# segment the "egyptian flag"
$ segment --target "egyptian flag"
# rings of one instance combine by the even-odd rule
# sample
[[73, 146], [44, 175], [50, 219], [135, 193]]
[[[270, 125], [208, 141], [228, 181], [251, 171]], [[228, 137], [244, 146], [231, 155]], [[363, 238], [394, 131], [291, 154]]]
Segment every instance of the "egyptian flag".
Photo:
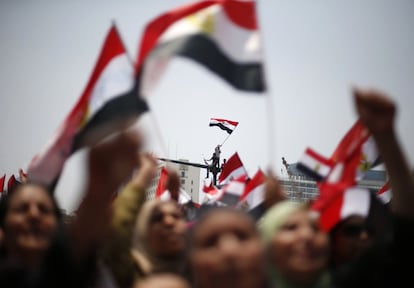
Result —
[[248, 180], [247, 174], [245, 174], [233, 179], [222, 188], [222, 193], [221, 198], [218, 199], [220, 202], [228, 206], [235, 206], [239, 203], [240, 199], [241, 195], [242, 196], [245, 189], [246, 184]]
[[357, 180], [356, 175], [358, 167], [360, 163], [362, 146], [364, 139], [360, 137], [361, 141], [357, 141], [352, 145], [352, 149], [346, 145], [341, 148], [345, 149], [340, 151], [337, 150], [339, 157], [338, 156], [337, 161], [331, 170], [325, 181], [319, 182], [317, 184], [319, 190], [319, 194], [312, 204], [313, 209], [319, 210], [333, 199], [335, 198], [344, 191], [357, 185]]
[[223, 165], [222, 170], [219, 176], [218, 181], [220, 185], [222, 185], [226, 184], [233, 179], [237, 178], [244, 175], [248, 175], [247, 171], [244, 166], [240, 159], [240, 158], [237, 152], [235, 152]]
[[141, 95], [147, 96], [155, 85], [158, 79], [162, 74], [170, 58], [174, 56], [182, 56], [194, 60], [223, 79], [233, 87], [239, 90], [251, 92], [261, 92], [266, 89], [262, 62], [261, 43], [256, 16], [255, 1], [232, 1], [212, 0], [198, 2], [179, 7], [162, 14], [147, 25], [143, 35], [140, 49], [138, 53], [137, 70], [141, 71], [140, 78]]
[[55, 185], [57, 180], [63, 169], [65, 162], [74, 152], [83, 147], [94, 145], [104, 138], [129, 126], [142, 113], [148, 110], [147, 103], [138, 96], [133, 63], [130, 62], [125, 48], [115, 26], [111, 26], [104, 42], [92, 74], [80, 98], [43, 151], [38, 154], [32, 159], [27, 172], [29, 178], [50, 185]]
[[6, 174], [4, 174], [0, 179], [0, 189], [1, 189], [0, 193], [3, 193], [4, 191], [4, 187], [6, 178]]
[[161, 168], [160, 175], [155, 193], [155, 198], [160, 198], [162, 194], [166, 191], [166, 182], [168, 178], [168, 171], [164, 166], [162, 167]]
[[[169, 174], [168, 170], [163, 166], [161, 169], [160, 177], [158, 181], [158, 183], [155, 194], [155, 199], [159, 199], [164, 201], [172, 199], [170, 191], [166, 188], [166, 186]], [[183, 205], [186, 204], [191, 201], [191, 197], [184, 189], [180, 188], [179, 187], [178, 203]]]
[[383, 163], [382, 159], [380, 157], [378, 149], [375, 141], [371, 134], [364, 143], [363, 142], [361, 153], [361, 158], [360, 163], [357, 170], [357, 180], [362, 180], [367, 172], [368, 171], [373, 168], [374, 168]]
[[[340, 178], [344, 178], [343, 170], [346, 165], [346, 172], [352, 174], [345, 176], [353, 178], [349, 180], [354, 182], [362, 179], [368, 170], [376, 166], [381, 163], [378, 151], [376, 147], [375, 142], [367, 129], [360, 120], [357, 120], [343, 137], [330, 157], [327, 159], [308, 147], [298, 164], [298, 169], [312, 178], [319, 182], [325, 181], [338, 182]], [[349, 167], [352, 162], [352, 168]]]
[[16, 186], [17, 185], [20, 183], [16, 178], [14, 174], [11, 174], [13, 175], [9, 177], [7, 184], [7, 192], [8, 194], [12, 192]]
[[[178, 204], [183, 205], [187, 204], [187, 203], [191, 202], [191, 196], [183, 189], [181, 188], [179, 189]], [[170, 200], [172, 199], [171, 194], [169, 191], [170, 190], [165, 190], [158, 199], [165, 201]]]
[[[222, 190], [214, 186], [211, 180], [211, 179], [206, 179], [203, 183], [203, 185], [201, 193], [201, 205], [208, 204], [212, 204], [217, 202], [217, 200], [221, 198], [222, 194]], [[206, 183], [207, 181], [208, 180], [209, 183]]]
[[319, 223], [322, 230], [328, 232], [339, 222], [344, 219], [352, 215], [359, 215], [365, 217], [367, 217], [369, 213], [371, 202], [371, 196], [369, 190], [357, 187], [350, 187], [350, 188], [333, 193], [334, 197], [330, 198], [326, 203], [317, 210], [320, 214], [319, 215]]
[[211, 118], [210, 121], [209, 126], [212, 127], [218, 127], [223, 130], [230, 134], [234, 131], [238, 124], [238, 122], [224, 119], [216, 118]]
[[321, 181], [325, 179], [329, 174], [333, 167], [333, 161], [322, 156], [310, 148], [307, 148], [299, 161], [297, 165], [297, 169], [301, 171], [310, 177], [317, 181]]
[[386, 204], [390, 203], [392, 197], [392, 193], [389, 181], [387, 181], [377, 192], [376, 194], [378, 198], [382, 201], [382, 203]]
[[240, 202], [246, 202], [248, 205], [248, 210], [252, 210], [253, 209], [259, 205], [264, 202], [264, 192], [266, 176], [265, 175], [262, 171], [263, 170], [259, 169], [246, 185], [244, 190], [243, 193], [240, 198]]

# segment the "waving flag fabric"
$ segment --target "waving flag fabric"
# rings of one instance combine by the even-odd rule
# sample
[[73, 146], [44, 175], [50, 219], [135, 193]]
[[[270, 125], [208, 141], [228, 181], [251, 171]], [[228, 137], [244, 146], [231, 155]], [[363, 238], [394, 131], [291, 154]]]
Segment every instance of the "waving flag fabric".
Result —
[[236, 206], [238, 203], [245, 189], [246, 183], [248, 180], [247, 174], [243, 174], [239, 176], [238, 177], [231, 180], [222, 188], [222, 194], [220, 199], [218, 200], [228, 206]]
[[389, 181], [389, 179], [377, 192], [376, 194], [378, 198], [382, 201], [382, 203], [386, 204], [390, 203], [390, 202], [392, 198], [392, 193]]
[[160, 175], [155, 193], [155, 198], [160, 198], [163, 193], [165, 192], [166, 188], [166, 182], [168, 178], [168, 171], [164, 166], [162, 167], [161, 168]]
[[243, 165], [237, 152], [235, 152], [223, 165], [222, 170], [219, 176], [218, 181], [220, 185], [226, 184], [233, 179], [237, 178], [243, 175], [248, 175], [247, 171]]
[[381, 158], [380, 157], [378, 149], [375, 142], [375, 141], [371, 134], [364, 143], [363, 142], [361, 153], [361, 158], [360, 163], [357, 170], [357, 180], [361, 180], [364, 177], [368, 170], [374, 168], [383, 163]]
[[298, 164], [297, 168], [310, 177], [320, 182], [328, 180], [328, 175], [331, 182], [336, 182], [335, 178], [342, 177], [342, 169], [345, 164], [348, 165], [352, 163], [356, 165], [355, 169], [347, 169], [348, 173], [353, 173], [354, 180], [358, 181], [362, 179], [368, 170], [381, 164], [381, 160], [374, 140], [362, 122], [358, 120], [344, 136], [339, 143], [335, 150], [329, 158], [325, 158], [310, 148], [306, 149], [304, 154]]
[[6, 174], [4, 174], [0, 179], [0, 193], [4, 192], [4, 187], [6, 178]]
[[[168, 171], [164, 165], [161, 169], [160, 177], [158, 183], [156, 190], [155, 195], [156, 198], [162, 200], [168, 200], [172, 199], [169, 191], [166, 187], [166, 183], [168, 179], [168, 175], [169, 175]], [[180, 188], [179, 190], [178, 201], [179, 204], [185, 204], [191, 201], [191, 197], [184, 189]]]
[[212, 127], [216, 126], [225, 131], [229, 134], [231, 134], [237, 126], [238, 124], [238, 122], [228, 120], [224, 119], [216, 118], [211, 118], [210, 121], [209, 126]]
[[14, 174], [12, 174], [9, 178], [7, 184], [7, 192], [10, 193], [19, 182], [16, 178]]
[[321, 227], [324, 231], [329, 231], [340, 221], [352, 215], [359, 215], [367, 218], [369, 212], [371, 200], [371, 196], [369, 190], [361, 188], [356, 187], [352, 187], [341, 191], [339, 193], [335, 193], [335, 197], [333, 197], [329, 203], [319, 210], [320, 214], [319, 222]]
[[134, 68], [128, 57], [124, 46], [115, 26], [112, 26], [107, 35], [95, 67], [86, 87], [78, 101], [43, 151], [38, 154], [32, 159], [27, 172], [29, 178], [49, 185], [55, 183], [62, 170], [66, 159], [78, 149], [95, 144], [110, 134], [126, 127], [142, 113], [148, 110], [147, 103], [138, 97]]
[[[213, 185], [211, 179], [205, 179], [203, 185], [200, 198], [201, 200], [201, 205], [206, 204], [211, 204], [216, 203], [219, 198], [221, 198], [222, 194], [223, 191], [218, 189], [217, 187]], [[208, 181], [210, 183], [205, 183]]]
[[264, 198], [265, 184], [266, 177], [264, 173], [263, 173], [261, 169], [260, 168], [248, 183], [247, 183], [243, 193], [240, 198], [240, 202], [244, 202], [245, 201], [248, 205], [248, 210], [251, 210], [255, 208], [264, 202]]
[[307, 148], [301, 158], [297, 165], [297, 169], [298, 169], [317, 181], [321, 181], [327, 177], [333, 167], [333, 161], [325, 158], [310, 148]]
[[186, 57], [197, 62], [217, 75], [235, 88], [240, 90], [254, 92], [261, 92], [265, 90], [262, 62], [261, 45], [255, 10], [255, 1], [232, 1], [212, 0], [210, 1], [202, 1], [177, 8], [161, 15], [148, 24], [144, 32], [137, 62], [138, 70], [142, 71], [140, 85], [143, 96], [149, 94], [159, 78], [171, 57], [178, 56]]

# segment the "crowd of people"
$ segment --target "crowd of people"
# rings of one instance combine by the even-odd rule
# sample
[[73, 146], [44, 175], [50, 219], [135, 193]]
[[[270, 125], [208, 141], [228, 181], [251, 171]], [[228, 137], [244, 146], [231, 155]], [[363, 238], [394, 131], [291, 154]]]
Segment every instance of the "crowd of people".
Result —
[[[203, 207], [195, 221], [190, 221], [177, 200], [180, 186], [178, 174], [171, 171], [166, 185], [171, 194], [171, 200], [146, 199], [146, 191], [157, 172], [157, 161], [154, 156], [141, 151], [142, 136], [132, 131], [125, 131], [89, 149], [87, 161], [87, 179], [83, 198], [74, 220], [68, 224], [63, 221], [58, 204], [49, 188], [28, 178], [15, 186], [0, 201], [0, 287], [37, 287], [170, 288], [203, 288], [236, 287], [240, 288], [301, 287], [402, 287], [411, 282], [409, 263], [414, 257], [414, 184], [409, 165], [400, 145], [395, 127], [396, 105], [385, 93], [371, 89], [356, 89], [353, 96], [357, 115], [374, 138], [388, 175], [392, 191], [391, 206], [385, 206], [373, 196], [370, 203], [373, 213], [365, 215], [352, 214], [336, 223], [329, 231], [321, 229], [318, 216], [308, 202], [300, 203], [288, 200], [273, 171], [266, 173], [265, 212], [257, 219], [237, 207]], [[114, 199], [114, 191], [119, 191]]]

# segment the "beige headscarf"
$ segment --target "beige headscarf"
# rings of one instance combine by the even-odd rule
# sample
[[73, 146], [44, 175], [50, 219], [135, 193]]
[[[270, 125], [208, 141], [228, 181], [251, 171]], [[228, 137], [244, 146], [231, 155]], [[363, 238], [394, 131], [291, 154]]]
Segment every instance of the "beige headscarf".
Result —
[[[309, 205], [308, 203], [302, 203], [294, 202], [290, 200], [286, 200], [279, 202], [270, 208], [263, 216], [259, 221], [258, 225], [261, 236], [266, 248], [269, 244], [274, 234], [278, 232], [280, 229], [294, 212], [308, 209]], [[286, 288], [292, 288], [297, 286], [292, 283], [282, 275], [274, 265], [270, 264], [269, 271], [271, 280], [277, 287]], [[318, 288], [322, 288], [329, 287], [330, 278], [328, 273], [323, 273], [318, 281], [311, 287]]]
[[295, 202], [288, 200], [283, 201], [279, 202], [269, 209], [263, 216], [259, 221], [259, 231], [266, 246], [272, 237], [273, 234], [277, 232], [288, 219], [290, 215], [294, 212], [299, 210], [306, 209], [307, 205], [308, 204]]
[[153, 200], [147, 200], [143, 205], [137, 217], [133, 236], [131, 253], [133, 258], [139, 269], [145, 276], [155, 271], [161, 271], [176, 272], [180, 273], [183, 268], [183, 259], [178, 258], [176, 259], [163, 259], [153, 254], [153, 253], [149, 247], [148, 231], [153, 211], [160, 205], [167, 202], [178, 204], [172, 200], [151, 199]]

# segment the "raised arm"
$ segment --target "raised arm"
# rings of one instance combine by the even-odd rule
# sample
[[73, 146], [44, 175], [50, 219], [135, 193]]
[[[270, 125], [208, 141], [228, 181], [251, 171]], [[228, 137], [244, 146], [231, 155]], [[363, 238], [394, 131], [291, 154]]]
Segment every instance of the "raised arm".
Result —
[[111, 234], [103, 251], [103, 258], [105, 265], [109, 268], [115, 279], [119, 287], [130, 287], [134, 279], [140, 276], [131, 257], [130, 251], [132, 246], [132, 237], [137, 216], [142, 206], [146, 199], [146, 190], [152, 180], [156, 175], [157, 169], [156, 159], [148, 153], [140, 153], [139, 158], [140, 165], [135, 172], [132, 178], [121, 191], [113, 203], [113, 213], [111, 221]]
[[410, 218], [414, 218], [414, 186], [407, 160], [400, 145], [395, 129], [395, 118], [397, 110], [396, 105], [388, 96], [381, 92], [373, 89], [355, 89], [354, 93], [355, 107], [362, 121], [370, 131], [375, 140], [381, 156], [385, 164], [390, 180], [393, 197], [391, 204], [392, 210], [395, 214]]

